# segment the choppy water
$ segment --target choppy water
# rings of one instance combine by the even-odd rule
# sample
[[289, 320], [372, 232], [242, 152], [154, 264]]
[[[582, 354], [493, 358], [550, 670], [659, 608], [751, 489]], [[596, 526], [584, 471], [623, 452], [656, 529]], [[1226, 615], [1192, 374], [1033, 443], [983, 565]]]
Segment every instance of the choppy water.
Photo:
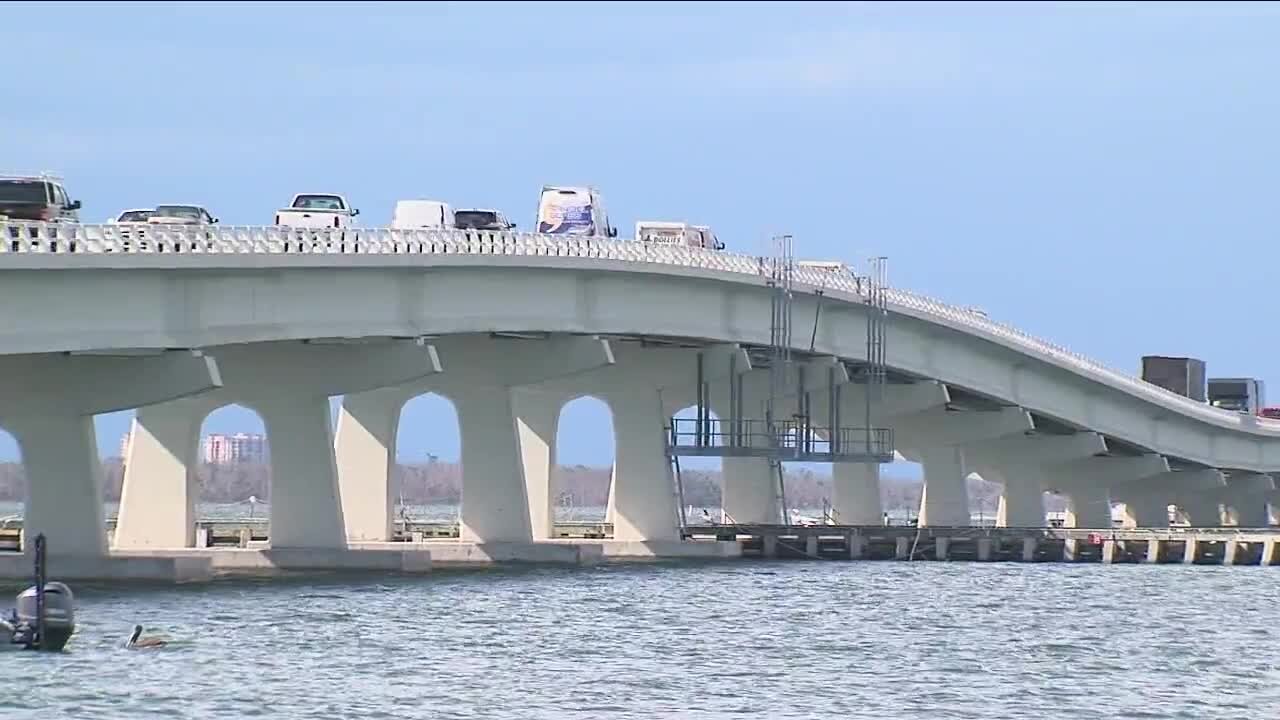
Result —
[[[1279, 572], [1274, 568], [1023, 565], [1019, 564], [782, 562], [739, 561], [734, 563], [439, 573], [429, 577], [333, 576], [325, 580], [227, 581], [208, 586], [135, 589], [78, 587], [82, 627], [65, 654], [2, 653], [0, 670], [13, 683], [0, 697], [0, 717], [108, 718], [605, 718], [1083, 718], [1271, 718], [1280, 716]], [[125, 651], [121, 643], [135, 620], [163, 630], [182, 642], [156, 651]]]

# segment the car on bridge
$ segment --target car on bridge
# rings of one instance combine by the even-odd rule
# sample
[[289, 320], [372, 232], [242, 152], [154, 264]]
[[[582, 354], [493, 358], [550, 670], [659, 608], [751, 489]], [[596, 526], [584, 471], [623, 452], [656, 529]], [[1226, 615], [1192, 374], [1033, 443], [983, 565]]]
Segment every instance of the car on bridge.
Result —
[[[177, 231], [170, 243], [158, 242], [156, 250], [177, 252], [198, 250], [198, 245], [195, 241], [199, 236], [199, 232], [184, 232], [180, 228], [191, 227], [206, 227], [218, 223], [219, 219], [202, 206], [190, 204], [159, 204], [146, 219], [147, 226], [167, 226]], [[204, 232], [205, 250], [214, 250], [214, 235], [210, 232]], [[141, 240], [143, 230], [138, 227], [139, 248], [143, 250], [148, 249]], [[162, 241], [156, 232], [148, 232], [148, 240]]]
[[107, 220], [107, 224], [123, 224], [146, 223], [150, 217], [154, 216], [156, 211], [153, 209], [128, 209], [120, 212], [116, 217]]
[[[108, 225], [120, 226], [117, 231], [121, 240], [121, 251], [130, 252], [132, 241], [138, 241], [140, 249], [144, 233], [143, 228], [151, 217], [155, 215], [155, 209], [127, 209], [122, 211], [116, 216], [106, 221]], [[108, 248], [109, 253], [112, 248]]]
[[454, 227], [461, 230], [507, 231], [515, 228], [515, 223], [509, 221], [502, 212], [492, 209], [459, 209], [454, 214]]
[[212, 215], [206, 208], [197, 205], [177, 204], [163, 204], [156, 207], [146, 221], [150, 224], [179, 225], [211, 225], [219, 222], [218, 218]]

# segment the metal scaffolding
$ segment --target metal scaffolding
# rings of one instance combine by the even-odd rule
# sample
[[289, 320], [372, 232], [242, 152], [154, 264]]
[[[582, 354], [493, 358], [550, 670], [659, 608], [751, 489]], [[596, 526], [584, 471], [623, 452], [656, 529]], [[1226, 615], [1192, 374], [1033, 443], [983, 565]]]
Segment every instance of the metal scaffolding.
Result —
[[[795, 303], [793, 237], [785, 234], [772, 239], [773, 255], [760, 260], [761, 272], [770, 291], [770, 345], [754, 350], [752, 367], [758, 359], [768, 372], [768, 395], [762, 406], [763, 419], [746, 418], [743, 397], [743, 372], [736, 353], [728, 355], [728, 416], [712, 419], [706, 350], [696, 355], [696, 417], [670, 419], [667, 447], [675, 469], [676, 493], [681, 502], [680, 523], [684, 526], [683, 488], [679, 470], [679, 456], [730, 457], [760, 457], [768, 460], [775, 483], [775, 497], [782, 524], [790, 524], [784, 479], [785, 461], [885, 463], [893, 460], [894, 450], [892, 430], [874, 427], [875, 406], [882, 398], [887, 374], [885, 353], [887, 313], [885, 290], [885, 257], [872, 258], [867, 284], [866, 362], [856, 378], [850, 377], [844, 361], [832, 359], [825, 376], [828, 410], [825, 427], [814, 422], [810, 382], [810, 356], [798, 362], [792, 347], [793, 307]], [[866, 383], [864, 427], [844, 427], [841, 422], [842, 386], [845, 381]], [[815, 311], [811, 338], [816, 338], [821, 313]], [[795, 398], [794, 413], [788, 403]]]

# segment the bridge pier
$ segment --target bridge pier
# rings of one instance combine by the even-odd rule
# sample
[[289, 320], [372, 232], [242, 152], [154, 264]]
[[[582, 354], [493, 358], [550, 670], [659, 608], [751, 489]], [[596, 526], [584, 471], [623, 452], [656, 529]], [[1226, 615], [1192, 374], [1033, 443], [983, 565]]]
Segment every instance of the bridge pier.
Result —
[[1226, 480], [1226, 486], [1223, 490], [1221, 496], [1235, 525], [1241, 527], [1256, 528], [1267, 527], [1270, 522], [1268, 507], [1268, 494], [1275, 490], [1275, 484], [1271, 475], [1255, 473], [1233, 473]]
[[558, 421], [567, 398], [559, 393], [540, 392], [532, 389], [515, 389], [513, 395], [517, 431], [525, 481], [532, 540], [549, 540], [553, 535], [555, 498], [552, 492], [552, 481], [556, 461]]
[[5, 423], [19, 443], [26, 473], [28, 490], [23, 526], [24, 548], [30, 550], [35, 537], [44, 534], [52, 555], [106, 556], [106, 543], [101, 464], [99, 460], [92, 416], [67, 414], [41, 416], [25, 416]]
[[196, 502], [199, 490], [196, 469], [198, 465], [198, 440], [201, 423], [212, 407], [209, 399], [191, 398], [139, 408], [132, 423], [130, 441], [124, 460], [125, 473], [113, 546], [120, 549], [175, 548], [190, 547], [195, 544]]
[[335, 455], [346, 538], [350, 542], [389, 541], [392, 537], [396, 497], [392, 479], [397, 450], [396, 444], [399, 416], [405, 402], [404, 392], [398, 388], [381, 388], [364, 392], [344, 394], [339, 412], [335, 437]]
[[1133, 493], [1118, 497], [1125, 506], [1125, 515], [1124, 526], [1128, 528], [1161, 528], [1169, 526], [1168, 509], [1169, 502], [1166, 495], [1154, 492], [1148, 493]]
[[530, 520], [529, 503], [512, 399], [512, 392], [508, 387], [478, 386], [459, 387], [453, 394], [460, 425], [462, 462], [464, 477], [462, 492], [460, 539], [472, 542], [531, 542], [533, 538]]
[[1270, 526], [1270, 516], [1267, 504], [1259, 496], [1247, 500], [1238, 501], [1237, 503], [1228, 505], [1228, 512], [1234, 525], [1239, 527], [1258, 528]]
[[1221, 505], [1215, 497], [1196, 494], [1187, 494], [1177, 499], [1176, 504], [1191, 527], [1218, 527], [1223, 524], [1222, 519]]
[[984, 479], [1000, 482], [1002, 486], [997, 513], [996, 526], [1001, 527], [1042, 527], [1046, 525], [1043, 497], [1043, 492], [1038, 481], [1034, 478], [1022, 473], [1012, 474], [996, 473], [994, 477], [990, 477], [985, 473], [981, 473]]
[[954, 527], [970, 525], [969, 498], [967, 488], [967, 474], [964, 463], [963, 451], [955, 447], [942, 447], [923, 450], [920, 455], [924, 471], [924, 483], [917, 525], [924, 527], [936, 525]]
[[725, 522], [743, 524], [777, 524], [784, 521], [783, 511], [778, 502], [776, 473], [766, 457], [723, 457], [722, 462], [722, 503]]
[[833, 495], [832, 506], [838, 524], [847, 525], [881, 525], [884, 521], [884, 514], [880, 489], [880, 463], [835, 462], [833, 466]]
[[680, 541], [677, 515], [678, 511], [673, 473], [666, 452], [665, 418], [661, 400], [657, 391], [623, 390], [603, 395], [613, 411], [616, 440], [616, 453], [612, 499], [614, 507], [614, 539], [625, 541]]
[[346, 548], [346, 532], [340, 499], [328, 396], [310, 396], [274, 397], [260, 401], [256, 406], [263, 419], [270, 448], [271, 482], [270, 514], [271, 522], [270, 544], [274, 548]]
[[1111, 499], [1108, 489], [1101, 487], [1078, 487], [1065, 491], [1068, 506], [1065, 523], [1066, 527], [1085, 528], [1111, 528]]

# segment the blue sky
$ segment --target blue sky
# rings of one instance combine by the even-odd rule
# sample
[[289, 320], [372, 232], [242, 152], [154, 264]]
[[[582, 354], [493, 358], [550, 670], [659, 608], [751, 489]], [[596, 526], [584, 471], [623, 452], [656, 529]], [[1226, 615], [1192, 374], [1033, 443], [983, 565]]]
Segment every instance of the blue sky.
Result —
[[[1267, 282], [1278, 261], [1276, 194], [1280, 183], [1280, 98], [1274, 79], [1280, 64], [1280, 6], [1260, 4], [553, 4], [23, 5], [6, 8], [6, 55], [20, 70], [1, 75], [0, 155], [7, 170], [58, 170], [93, 222], [126, 208], [170, 201], [202, 202], [229, 223], [270, 223], [273, 210], [299, 190], [342, 190], [357, 202], [365, 225], [386, 221], [397, 198], [426, 197], [499, 208], [528, 229], [542, 183], [596, 184], [625, 235], [636, 219], [682, 219], [711, 224], [734, 251], [758, 252], [771, 232], [791, 232], [800, 256], [852, 260], [888, 254], [892, 283], [951, 301], [983, 307], [989, 314], [1133, 373], [1143, 353], [1188, 354], [1207, 359], [1211, 375], [1279, 377]], [[401, 445], [410, 456], [456, 457], [456, 431], [442, 402], [420, 401], [410, 408]], [[589, 402], [568, 413], [562, 461], [606, 464], [612, 449]], [[128, 416], [100, 421], [100, 445], [114, 451]], [[251, 428], [243, 412], [223, 411], [211, 418], [210, 429]]]

